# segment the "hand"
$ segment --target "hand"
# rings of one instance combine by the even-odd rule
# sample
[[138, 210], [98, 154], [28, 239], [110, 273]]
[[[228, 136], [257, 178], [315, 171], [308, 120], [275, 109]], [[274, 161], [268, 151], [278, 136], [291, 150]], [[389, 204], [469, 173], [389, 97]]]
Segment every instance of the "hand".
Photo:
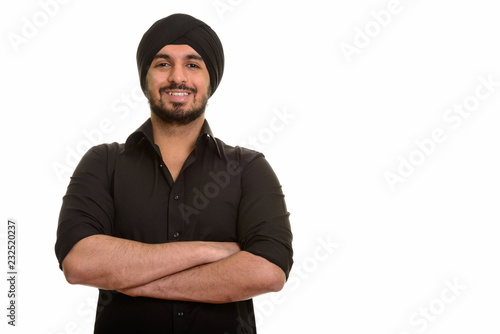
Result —
[[[241, 251], [239, 244], [235, 242], [202, 242], [205, 244], [206, 248], [210, 255], [212, 262], [216, 262], [231, 256]], [[139, 296], [156, 298], [156, 293], [166, 286], [165, 285], [164, 281], [174, 274], [143, 285], [130, 288], [116, 290], [123, 294], [127, 295], [131, 297], [139, 297]]]

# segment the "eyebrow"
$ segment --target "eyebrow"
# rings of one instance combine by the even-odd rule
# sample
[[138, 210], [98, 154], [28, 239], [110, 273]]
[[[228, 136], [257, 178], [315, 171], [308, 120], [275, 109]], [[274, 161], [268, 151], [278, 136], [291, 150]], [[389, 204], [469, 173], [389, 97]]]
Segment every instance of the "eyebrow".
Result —
[[[183, 58], [186, 59], [190, 60], [192, 59], [196, 60], [203, 61], [203, 58], [200, 56], [196, 54], [188, 54]], [[160, 54], [155, 55], [154, 59], [162, 58], [165, 59], [171, 59], [170, 55], [164, 53], [160, 53]]]

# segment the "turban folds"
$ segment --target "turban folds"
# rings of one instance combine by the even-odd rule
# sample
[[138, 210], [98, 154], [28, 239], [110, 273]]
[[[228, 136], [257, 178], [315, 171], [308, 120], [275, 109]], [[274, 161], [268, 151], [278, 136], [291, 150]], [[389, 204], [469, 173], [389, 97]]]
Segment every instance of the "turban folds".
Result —
[[215, 92], [222, 78], [224, 66], [224, 55], [222, 45], [216, 33], [205, 23], [189, 15], [183, 14], [173, 14], [154, 23], [143, 36], [139, 44], [136, 57], [140, 80], [141, 87], [145, 95], [147, 90], [146, 83], [146, 76], [150, 66], [156, 54], [165, 46], [171, 44], [186, 44], [193, 48], [203, 59], [209, 73], [210, 79], [211, 95]]

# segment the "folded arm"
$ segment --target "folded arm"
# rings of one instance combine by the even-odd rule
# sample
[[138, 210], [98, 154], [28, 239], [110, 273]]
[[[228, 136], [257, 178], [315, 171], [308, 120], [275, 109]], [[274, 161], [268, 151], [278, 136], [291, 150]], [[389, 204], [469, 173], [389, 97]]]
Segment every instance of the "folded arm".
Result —
[[76, 243], [62, 262], [63, 270], [68, 283], [87, 285], [109, 290], [125, 289], [145, 284], [171, 274], [204, 264], [220, 260], [237, 252], [239, 248], [236, 243], [222, 242], [181, 242], [157, 244], [149, 244], [103, 235], [94, 235], [83, 239]]
[[267, 292], [276, 292], [281, 290], [286, 280], [285, 274], [281, 268], [263, 258], [244, 251], [241, 251], [219, 261], [189, 269], [172, 275], [167, 276], [147, 284], [133, 288], [119, 291], [133, 297], [141, 296], [161, 299], [212, 303], [229, 303], [248, 299]]

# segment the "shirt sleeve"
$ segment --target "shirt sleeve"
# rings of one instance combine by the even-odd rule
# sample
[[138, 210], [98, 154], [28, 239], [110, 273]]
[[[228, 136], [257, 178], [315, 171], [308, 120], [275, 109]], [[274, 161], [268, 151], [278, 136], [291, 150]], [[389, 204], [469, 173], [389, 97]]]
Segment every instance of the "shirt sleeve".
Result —
[[284, 272], [287, 279], [293, 263], [292, 235], [288, 212], [280, 183], [272, 168], [261, 153], [243, 169], [241, 183], [242, 193], [238, 211], [238, 236], [241, 249], [266, 259], [280, 267]]
[[114, 211], [113, 200], [111, 195], [110, 182], [112, 175], [110, 159], [110, 145], [100, 145], [90, 149], [83, 157], [73, 173], [62, 204], [59, 218], [55, 248], [56, 255], [61, 269], [63, 260], [75, 244], [82, 239], [95, 234], [111, 234]]

